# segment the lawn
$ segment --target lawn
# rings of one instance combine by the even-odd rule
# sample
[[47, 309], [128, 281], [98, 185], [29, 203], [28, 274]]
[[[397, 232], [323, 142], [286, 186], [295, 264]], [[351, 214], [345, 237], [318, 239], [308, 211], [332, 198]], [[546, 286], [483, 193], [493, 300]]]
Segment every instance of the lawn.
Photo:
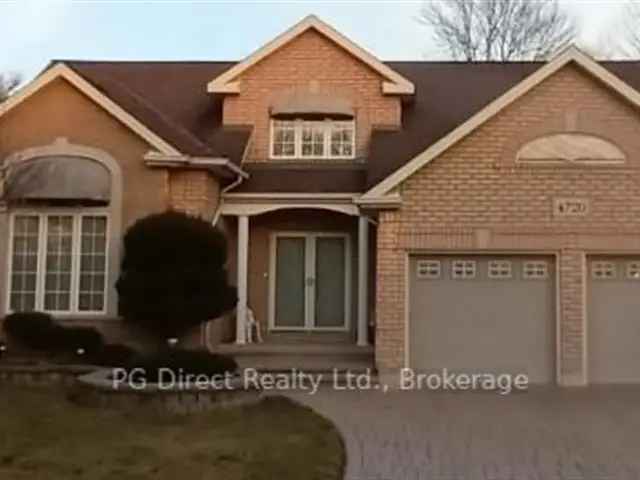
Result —
[[157, 415], [142, 411], [130, 414], [80, 407], [68, 401], [63, 390], [17, 387], [0, 384], [0, 479], [7, 480], [131, 479], [246, 480], [313, 479], [332, 480], [341, 478], [344, 455], [341, 439], [331, 424], [311, 411], [282, 398], [268, 398], [258, 405], [224, 410], [188, 416]]

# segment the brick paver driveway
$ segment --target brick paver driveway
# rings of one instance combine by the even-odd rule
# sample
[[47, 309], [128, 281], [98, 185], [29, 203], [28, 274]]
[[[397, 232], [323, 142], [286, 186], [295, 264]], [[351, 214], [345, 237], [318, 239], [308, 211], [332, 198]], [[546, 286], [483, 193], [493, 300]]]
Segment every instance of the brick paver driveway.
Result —
[[347, 448], [348, 460], [346, 480], [464, 480], [487, 479], [504, 480], [603, 479], [640, 479], [640, 389], [621, 387], [588, 389], [538, 389], [506, 396], [490, 393], [390, 392], [338, 392], [324, 388], [315, 397], [297, 393], [293, 397], [305, 403], [333, 421], [342, 432]]

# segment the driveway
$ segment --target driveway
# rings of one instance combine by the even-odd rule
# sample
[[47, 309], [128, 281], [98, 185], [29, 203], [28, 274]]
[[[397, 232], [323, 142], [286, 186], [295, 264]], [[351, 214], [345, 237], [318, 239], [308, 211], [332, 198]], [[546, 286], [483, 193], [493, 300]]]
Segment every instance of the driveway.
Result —
[[347, 448], [348, 460], [346, 480], [464, 480], [487, 479], [495, 480], [612, 479], [640, 479], [640, 388], [613, 387], [586, 389], [533, 389], [528, 392], [502, 396], [495, 393], [391, 392], [337, 392], [324, 387], [314, 397], [299, 392], [291, 396], [332, 420], [343, 434]]

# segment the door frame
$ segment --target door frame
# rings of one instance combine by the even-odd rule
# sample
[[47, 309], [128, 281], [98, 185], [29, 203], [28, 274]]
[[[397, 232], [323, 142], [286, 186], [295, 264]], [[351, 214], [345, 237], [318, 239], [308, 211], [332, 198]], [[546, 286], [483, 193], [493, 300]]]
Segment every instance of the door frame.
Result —
[[[351, 328], [351, 315], [352, 281], [351, 264], [352, 260], [351, 237], [349, 233], [343, 232], [317, 231], [278, 231], [270, 234], [269, 249], [269, 264], [268, 325], [269, 331], [316, 332], [348, 332]], [[321, 327], [313, 325], [315, 314], [315, 286], [318, 282], [314, 282], [314, 288], [310, 288], [305, 281], [305, 325], [301, 327], [292, 327], [288, 326], [280, 327], [276, 326], [276, 316], [277, 240], [282, 237], [296, 237], [305, 239], [305, 280], [310, 277], [315, 280], [316, 260], [316, 244], [315, 239], [325, 237], [345, 239], [345, 266], [344, 325], [339, 327]]]

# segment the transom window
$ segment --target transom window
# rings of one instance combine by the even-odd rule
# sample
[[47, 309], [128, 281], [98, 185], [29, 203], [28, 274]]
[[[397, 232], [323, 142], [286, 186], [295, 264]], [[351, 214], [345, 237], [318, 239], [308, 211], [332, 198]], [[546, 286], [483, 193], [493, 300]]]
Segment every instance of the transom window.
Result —
[[9, 307], [11, 311], [27, 311], [38, 310], [56, 313], [101, 313], [105, 311], [107, 248], [107, 217], [102, 214], [77, 214], [59, 213], [39, 214], [17, 214], [13, 216], [10, 267]]
[[441, 262], [436, 260], [419, 260], [417, 263], [417, 270], [416, 274], [418, 279], [439, 279], [441, 275]]
[[637, 262], [629, 262], [628, 261], [626, 271], [627, 269], [627, 278], [630, 280], [640, 280], [640, 262], [635, 261]]
[[310, 159], [351, 159], [355, 157], [355, 123], [352, 119], [347, 121], [325, 120], [318, 121], [302, 120], [273, 120], [271, 128], [271, 157], [277, 159], [297, 158]]
[[510, 279], [512, 276], [512, 262], [505, 260], [496, 260], [494, 261], [490, 261], [488, 267], [488, 277], [491, 279]]
[[601, 261], [597, 261], [592, 263], [591, 271], [593, 279], [600, 280], [616, 279], [616, 265], [612, 262]]
[[476, 262], [469, 260], [456, 260], [452, 262], [452, 279], [471, 279], [475, 278], [476, 274]]
[[543, 261], [525, 261], [523, 267], [523, 279], [528, 280], [540, 280], [547, 279], [549, 275], [548, 270], [548, 266], [547, 262]]

